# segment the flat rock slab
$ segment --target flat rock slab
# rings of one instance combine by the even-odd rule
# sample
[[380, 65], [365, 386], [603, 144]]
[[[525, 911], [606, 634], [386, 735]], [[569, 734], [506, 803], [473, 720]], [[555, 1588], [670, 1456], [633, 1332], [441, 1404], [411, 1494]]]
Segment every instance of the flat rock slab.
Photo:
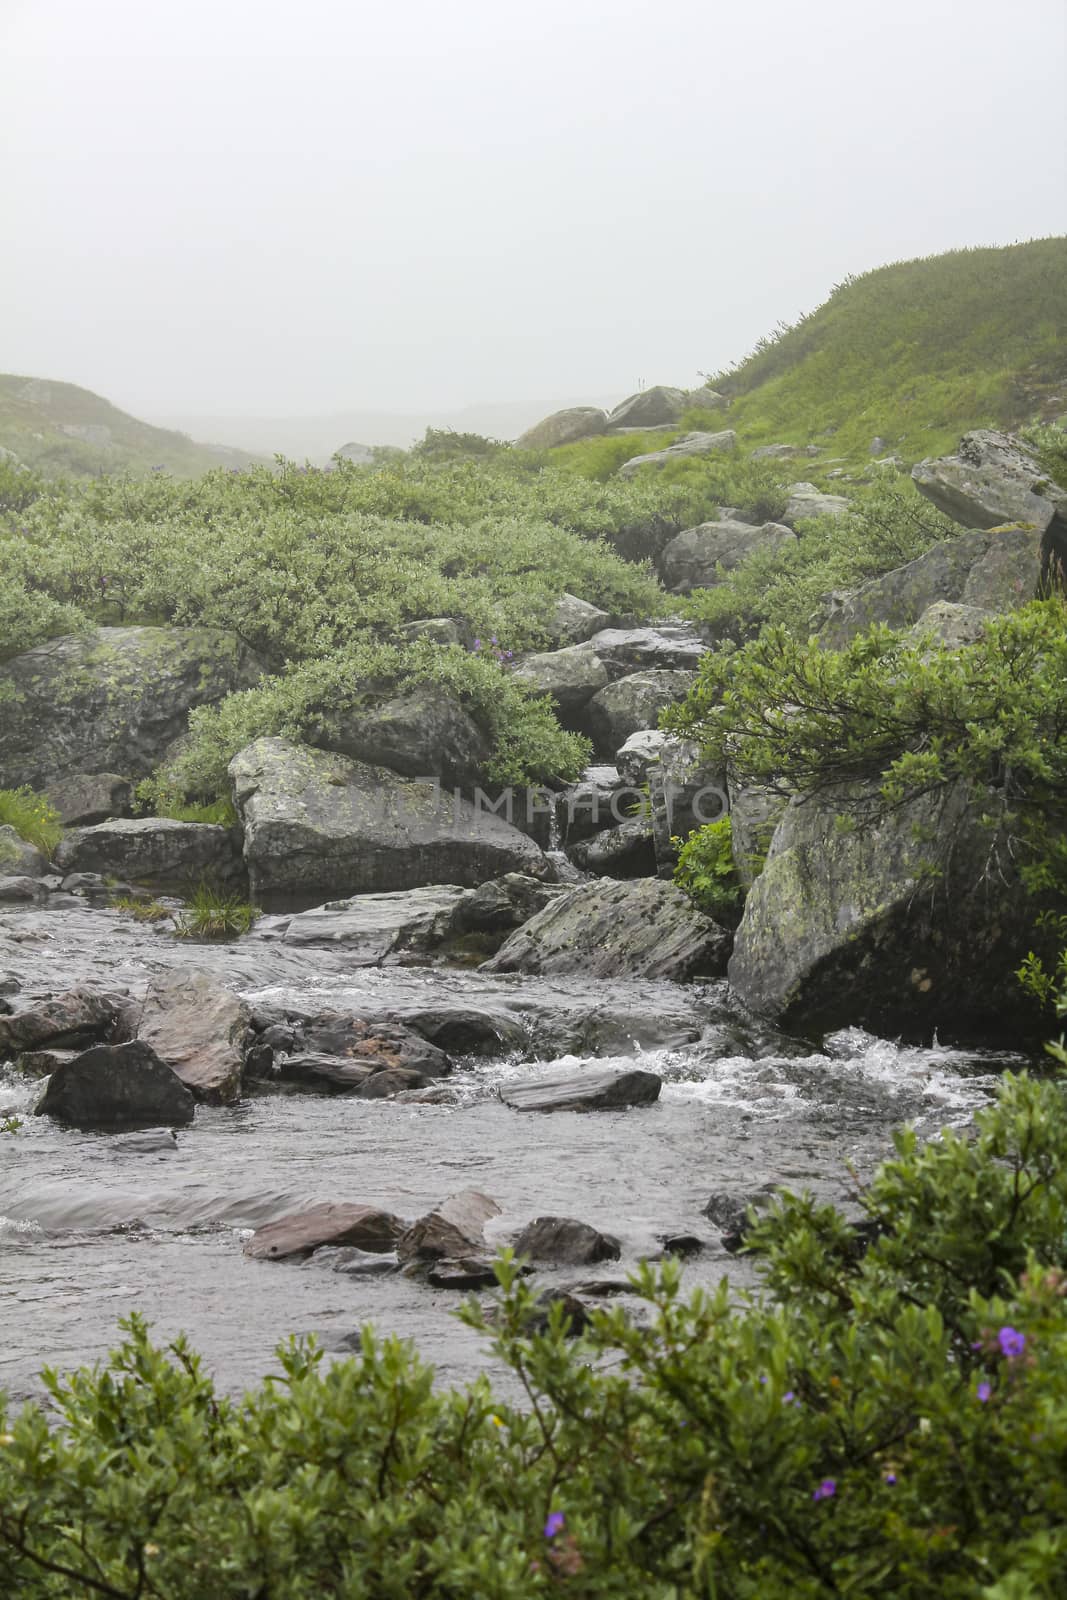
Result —
[[35, 1108], [35, 1115], [47, 1115], [79, 1128], [137, 1127], [150, 1128], [166, 1125], [184, 1125], [193, 1122], [195, 1108], [192, 1093], [143, 1040], [119, 1045], [97, 1045], [57, 1068], [49, 1080], [42, 1098]]
[[459, 1291], [467, 1291], [495, 1287], [497, 1280], [493, 1266], [488, 1261], [467, 1257], [453, 1260], [442, 1259], [430, 1266], [425, 1278], [431, 1286]]
[[244, 1247], [244, 1253], [252, 1258], [278, 1260], [307, 1256], [321, 1246], [354, 1246], [363, 1251], [376, 1254], [391, 1253], [404, 1227], [402, 1220], [381, 1209], [364, 1205], [325, 1203], [278, 1219], [258, 1229]]
[[553, 1074], [522, 1085], [510, 1085], [500, 1090], [500, 1099], [514, 1110], [547, 1112], [559, 1110], [585, 1111], [618, 1109], [625, 1107], [651, 1104], [659, 1098], [662, 1082], [657, 1074], [641, 1069], [627, 1071], [593, 1068], [579, 1073]]
[[295, 945], [326, 943], [343, 945], [355, 965], [377, 965], [405, 957], [416, 958], [432, 949], [449, 932], [452, 916], [465, 891], [458, 886], [444, 884], [393, 892], [361, 895], [329, 903], [292, 916], [284, 935], [284, 943]]
[[563, 1265], [591, 1265], [603, 1260], [617, 1260], [622, 1252], [619, 1241], [576, 1219], [544, 1215], [535, 1219], [524, 1227], [514, 1241], [516, 1255], [526, 1256], [535, 1261], [545, 1261]]
[[238, 1041], [244, 1026], [244, 1016], [236, 996], [204, 969], [179, 969], [154, 980], [145, 999], [137, 1034], [167, 1063], [198, 1100], [208, 1104], [231, 1104], [239, 1098], [241, 1082], [241, 1055]]
[[500, 1213], [500, 1207], [489, 1197], [478, 1191], [464, 1190], [448, 1198], [434, 1210], [416, 1221], [403, 1234], [396, 1245], [400, 1261], [426, 1261], [444, 1259], [461, 1259], [485, 1247], [483, 1231], [486, 1222]]

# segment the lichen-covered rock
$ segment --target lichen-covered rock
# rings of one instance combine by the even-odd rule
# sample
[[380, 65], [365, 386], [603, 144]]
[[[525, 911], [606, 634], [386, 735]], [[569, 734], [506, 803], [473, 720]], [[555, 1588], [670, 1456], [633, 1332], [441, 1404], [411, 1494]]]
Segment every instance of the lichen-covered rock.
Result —
[[968, 529], [987, 529], [1010, 523], [1024, 523], [1043, 533], [1057, 513], [1067, 516], [1067, 492], [1051, 483], [1033, 452], [1015, 436], [993, 430], [976, 430], [965, 435], [954, 455], [925, 460], [912, 468], [912, 478], [918, 490], [941, 511]]
[[722, 975], [731, 946], [731, 934], [701, 914], [677, 886], [657, 879], [622, 881], [604, 879], [566, 892], [514, 933], [481, 970], [552, 975], [578, 973], [588, 976], [665, 978], [681, 981], [694, 977]]
[[676, 593], [687, 593], [696, 588], [713, 586], [755, 551], [780, 549], [796, 542], [796, 534], [783, 524], [768, 522], [758, 526], [732, 521], [711, 521], [679, 533], [664, 548], [658, 561], [663, 582]]
[[393, 772], [274, 738], [262, 738], [238, 754], [229, 765], [235, 800], [244, 828], [244, 855], [255, 902], [268, 910], [300, 909], [315, 905], [329, 897], [393, 891], [437, 884], [471, 887], [512, 870], [550, 878], [551, 867], [534, 841], [489, 811], [433, 787], [406, 781]]
[[686, 434], [669, 446], [661, 450], [636, 456], [622, 464], [618, 470], [618, 476], [623, 479], [633, 476], [643, 468], [649, 467], [658, 469], [676, 460], [694, 456], [717, 453], [729, 453], [736, 449], [737, 437], [733, 429], [714, 433], [700, 431]]
[[526, 656], [514, 669], [512, 676], [536, 694], [548, 694], [554, 702], [564, 724], [571, 723], [584, 709], [593, 695], [609, 683], [608, 669], [591, 648], [577, 644], [560, 650]]
[[431, 885], [403, 891], [361, 895], [328, 903], [292, 916], [282, 937], [285, 943], [295, 945], [327, 943], [342, 945], [353, 966], [396, 964], [421, 961], [447, 937], [452, 928], [454, 914], [465, 893], [458, 885]]
[[148, 1044], [192, 1092], [196, 1100], [215, 1105], [233, 1104], [239, 1097], [241, 1080], [240, 1036], [244, 1028], [244, 1014], [236, 996], [206, 970], [181, 967], [154, 979], [148, 989], [138, 1027], [138, 1037]]
[[121, 1044], [96, 1045], [57, 1067], [35, 1109], [35, 1115], [48, 1115], [80, 1129], [182, 1125], [192, 1122], [195, 1111], [192, 1093], [143, 1040]]
[[679, 420], [688, 405], [686, 391], [670, 386], [657, 385], [628, 396], [613, 409], [607, 419], [607, 426], [612, 429], [623, 428], [653, 428], [669, 426]]
[[656, 857], [651, 820], [646, 816], [636, 816], [597, 833], [592, 837], [571, 847], [569, 853], [571, 859], [582, 871], [615, 879], [632, 879], [652, 876], [656, 870]]
[[243, 878], [240, 848], [231, 829], [221, 825], [185, 822], [167, 818], [148, 817], [115, 820], [68, 832], [56, 852], [56, 864], [66, 873], [97, 873], [165, 892], [181, 894], [190, 892], [202, 878], [226, 885], [239, 885]]
[[695, 681], [695, 673], [678, 670], [654, 670], [632, 674], [609, 685], [592, 697], [586, 709], [587, 724], [597, 754], [611, 759], [635, 732], [654, 727], [663, 708], [684, 699]]
[[0, 875], [39, 878], [46, 876], [50, 870], [48, 861], [42, 853], [24, 840], [12, 826], [3, 824], [0, 828]]
[[50, 640], [2, 664], [0, 684], [4, 692], [4, 713], [0, 723], [0, 787], [31, 786], [40, 790], [73, 773], [107, 770], [135, 779], [150, 774], [169, 744], [187, 731], [188, 712], [194, 707], [217, 702], [233, 691], [253, 685], [262, 674], [260, 664], [234, 633], [212, 628], [115, 627]]
[[972, 531], [936, 544], [913, 561], [872, 580], [853, 591], [837, 597], [832, 612], [819, 631], [820, 642], [830, 649], [840, 649], [856, 635], [877, 622], [896, 629], [911, 628], [937, 602], [951, 602], [998, 613], [1013, 609], [1037, 598], [1047, 580], [1047, 555], [1041, 531], [1030, 528], [1007, 528], [990, 532]]
[[1000, 1035], [1020, 1023], [1028, 1003], [1013, 974], [1034, 940], [1034, 909], [1009, 859], [991, 863], [992, 833], [980, 820], [989, 800], [959, 785], [915, 800], [884, 816], [865, 814], [855, 827], [843, 829], [835, 821], [852, 796], [791, 803], [777, 829], [763, 871], [749, 892], [729, 969], [730, 983], [750, 1008], [788, 1028], [812, 1033], [851, 1024], [910, 1037]]
[[437, 687], [419, 686], [403, 694], [347, 712], [325, 712], [306, 735], [308, 744], [374, 766], [381, 766], [407, 777], [439, 778], [445, 785], [475, 786], [491, 753], [487, 736], [461, 704]]
[[928, 644], [935, 647], [956, 649], [976, 643], [981, 639], [996, 614], [991, 610], [958, 602], [938, 601], [927, 608], [909, 633], [909, 641], [915, 644]]
[[586, 642], [598, 631], [611, 625], [611, 617], [597, 606], [568, 593], [564, 593], [548, 619], [547, 630], [550, 638], [557, 648], [561, 648]]
[[588, 640], [588, 648], [605, 664], [612, 680], [640, 671], [651, 670], [695, 670], [708, 650], [707, 644], [692, 624], [665, 622], [652, 626], [603, 629]]
[[782, 522], [792, 528], [800, 521], [826, 516], [838, 517], [847, 511], [849, 503], [847, 497], [829, 494], [821, 491], [809, 482], [798, 482], [789, 486], [789, 498], [782, 516]]
[[608, 415], [603, 409], [595, 407], [571, 407], [552, 414], [540, 421], [517, 438], [514, 445], [519, 449], [542, 450], [555, 448], [586, 438], [602, 434], [607, 427]]
[[616, 766], [620, 778], [629, 788], [638, 788], [647, 781], [653, 766], [659, 761], [660, 753], [671, 736], [658, 729], [642, 729], [631, 735], [616, 753]]
[[48, 786], [44, 796], [55, 810], [64, 826], [86, 826], [128, 815], [132, 801], [132, 786], [128, 780], [115, 773], [91, 773], [75, 772], [56, 780]]

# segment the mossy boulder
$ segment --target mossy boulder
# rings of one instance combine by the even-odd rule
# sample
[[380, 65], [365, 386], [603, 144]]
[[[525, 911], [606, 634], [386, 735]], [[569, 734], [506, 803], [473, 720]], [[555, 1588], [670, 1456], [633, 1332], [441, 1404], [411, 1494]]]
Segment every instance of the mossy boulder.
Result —
[[466, 709], [453, 697], [439, 689], [425, 685], [347, 712], [326, 712], [307, 736], [309, 744], [373, 765], [387, 767], [405, 777], [438, 777], [444, 784], [468, 787], [476, 785], [491, 752], [488, 738]]
[[678, 670], [662, 670], [635, 673], [607, 686], [592, 697], [586, 708], [585, 717], [597, 754], [609, 760], [638, 731], [655, 727], [661, 711], [667, 706], [684, 699], [695, 681], [695, 673]]
[[0, 698], [4, 701], [0, 726], [0, 787], [13, 788], [24, 784], [40, 790], [73, 773], [108, 771], [130, 778], [146, 777], [160, 760], [167, 746], [187, 730], [188, 712], [196, 706], [214, 704], [233, 691], [254, 685], [263, 670], [251, 652], [232, 632], [211, 628], [115, 627], [50, 640], [4, 663], [0, 670]]
[[730, 520], [708, 522], [679, 533], [665, 547], [659, 559], [660, 572], [666, 586], [676, 593], [687, 593], [696, 588], [713, 586], [722, 581], [724, 576], [757, 550], [776, 549], [796, 542], [795, 532], [781, 524], [770, 522], [757, 526]]
[[1067, 492], [1050, 482], [1032, 451], [1015, 436], [994, 430], [982, 429], [965, 434], [954, 455], [924, 460], [912, 469], [912, 478], [918, 490], [945, 514], [969, 529], [988, 529], [1008, 523], [1024, 523], [1044, 532], [1056, 514], [1067, 517]]

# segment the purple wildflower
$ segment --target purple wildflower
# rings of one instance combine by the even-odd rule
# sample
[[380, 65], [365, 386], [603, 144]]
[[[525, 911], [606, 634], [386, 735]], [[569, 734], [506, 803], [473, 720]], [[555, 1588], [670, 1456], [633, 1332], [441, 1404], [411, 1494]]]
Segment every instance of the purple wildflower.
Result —
[[895, 1472], [889, 1471], [884, 1476], [884, 1481], [887, 1485], [892, 1486], [896, 1485], [897, 1481], [897, 1476]]
[[476, 652], [481, 650], [482, 642], [480, 638], [475, 638], [471, 649]]
[[565, 1520], [563, 1513], [557, 1511], [549, 1514], [543, 1529], [544, 1537], [548, 1539], [553, 1539], [558, 1535], [564, 1526]]
[[825, 1478], [817, 1487], [813, 1492], [812, 1499], [817, 1502], [832, 1498], [836, 1495], [836, 1480], [829, 1478]]
[[998, 1343], [1001, 1352], [1006, 1358], [1010, 1359], [1023, 1355], [1026, 1343], [1026, 1336], [1011, 1326], [1005, 1326], [1000, 1329], [998, 1335]]
[[991, 1385], [984, 1381], [978, 1384], [976, 1392], [978, 1400], [983, 1403], [987, 1402], [991, 1397]]
[[785, 1405], [789, 1405], [795, 1402], [795, 1395], [794, 1391], [790, 1390], [783, 1393], [782, 1402]]

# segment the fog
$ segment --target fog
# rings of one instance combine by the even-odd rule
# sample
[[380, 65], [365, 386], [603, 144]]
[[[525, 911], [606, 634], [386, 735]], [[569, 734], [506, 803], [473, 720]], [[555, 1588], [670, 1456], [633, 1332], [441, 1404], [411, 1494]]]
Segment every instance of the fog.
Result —
[[890, 8], [854, 0], [678, 1], [662, 9], [630, 0], [449, 0], [300, 0], [0, 0], [0, 100], [4, 241], [0, 255], [1, 369], [80, 383], [151, 419], [237, 419], [361, 410], [438, 414], [495, 401], [532, 408], [613, 397], [652, 381], [687, 383], [743, 355], [762, 334], [820, 302], [843, 276], [909, 256], [1065, 231], [1067, 12], [1062, 0], [898, 0]]

